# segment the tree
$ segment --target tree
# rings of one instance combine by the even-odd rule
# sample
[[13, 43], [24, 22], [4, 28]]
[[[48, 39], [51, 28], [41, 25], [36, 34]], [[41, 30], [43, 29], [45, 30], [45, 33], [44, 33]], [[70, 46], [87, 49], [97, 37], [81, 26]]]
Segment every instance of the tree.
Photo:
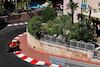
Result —
[[95, 12], [96, 12], [96, 9], [94, 9], [90, 6], [88, 5], [87, 11], [89, 11], [89, 22], [90, 20], [92, 11]]
[[[81, 12], [81, 15], [80, 13], [76, 16], [78, 16], [78, 20], [80, 21], [85, 21], [86, 19], [85, 14], [84, 16]], [[81, 19], [82, 20], [80, 20], [80, 19]]]
[[96, 9], [94, 9], [90, 6], [88, 4], [87, 12], [89, 12], [89, 19], [87, 23], [86, 23], [88, 30], [89, 28], [89, 27], [91, 19], [91, 15], [92, 11], [95, 12], [96, 12]]
[[[29, 3], [32, 1], [30, 0], [20, 0], [22, 1], [17, 4], [23, 9], [25, 9], [29, 10]], [[26, 5], [27, 5], [27, 6], [26, 7]]]
[[54, 34], [61, 34], [62, 36], [63, 32], [63, 29], [64, 25], [60, 19], [56, 18], [52, 21], [52, 25], [51, 25], [53, 29]]
[[[60, 19], [62, 22], [63, 29], [68, 30], [70, 28], [71, 24], [72, 20], [71, 22], [71, 17], [68, 15], [61, 15]], [[60, 25], [61, 25], [61, 24], [60, 23]]]
[[85, 26], [84, 22], [79, 23], [81, 22], [77, 23], [73, 25], [72, 26], [69, 30], [70, 30], [70, 32], [68, 36], [70, 39], [82, 40], [86, 42], [91, 41], [95, 41], [94, 37], [92, 33], [93, 33], [93, 28], [91, 27], [92, 28], [88, 30], [86, 27], [86, 24]]
[[50, 6], [52, 3], [51, 1], [47, 0], [46, 0], [47, 4], [48, 2]]
[[24, 10], [24, 3], [23, 2], [19, 2], [17, 5], [22, 9]]
[[10, 11], [14, 10], [14, 5], [12, 1], [10, 1], [10, 2], [6, 0], [4, 3], [4, 8]]
[[[77, 22], [79, 23], [74, 23], [74, 25], [70, 25], [69, 29], [70, 31], [69, 35], [68, 35], [70, 39], [82, 40], [86, 42], [91, 41], [96, 41], [93, 35], [93, 27], [90, 25], [88, 25], [89, 27], [89, 29], [87, 29], [87, 25], [86, 24], [84, 24], [85, 19], [86, 21], [86, 17], [82, 14], [78, 14], [79, 17], [81, 17], [81, 21]], [[70, 27], [71, 27], [71, 28], [70, 29]]]
[[57, 14], [54, 8], [46, 7], [46, 9], [42, 11], [41, 16], [44, 22], [48, 21], [49, 20], [54, 20], [52, 19], [56, 18]]
[[40, 37], [40, 33], [41, 35], [40, 30], [41, 30], [40, 27], [42, 22], [42, 18], [40, 16], [36, 16], [34, 17], [28, 21], [27, 28], [28, 28], [28, 32], [36, 38], [39, 39]]
[[71, 23], [71, 17], [68, 15], [61, 15], [60, 20], [64, 23], [69, 23], [67, 22]]
[[56, 34], [62, 34], [63, 30], [62, 21], [57, 18], [56, 18], [52, 21], [50, 20], [46, 22], [48, 23], [44, 26], [47, 34], [53, 35]]
[[78, 3], [76, 3], [72, 1], [70, 1], [68, 5], [67, 3], [67, 9], [71, 9], [71, 11], [72, 15], [71, 13], [72, 19], [72, 25], [73, 23], [74, 15], [73, 17], [74, 13], [74, 12], [78, 7]]

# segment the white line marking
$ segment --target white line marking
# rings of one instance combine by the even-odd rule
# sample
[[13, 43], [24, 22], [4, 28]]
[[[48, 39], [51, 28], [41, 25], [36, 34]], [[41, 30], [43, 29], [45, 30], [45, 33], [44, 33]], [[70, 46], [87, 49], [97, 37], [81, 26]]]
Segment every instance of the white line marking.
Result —
[[53, 64], [51, 64], [50, 67], [59, 67], [59, 65]]
[[46, 63], [42, 61], [39, 61], [35, 64], [38, 65], [44, 65]]
[[13, 39], [19, 39], [21, 37], [16, 37]]
[[24, 36], [21, 34], [19, 35], [17, 36]]
[[22, 54], [16, 55], [20, 58], [24, 56], [25, 56], [25, 55], [21, 53]]
[[27, 22], [24, 23], [27, 24]]
[[8, 25], [6, 26], [13, 26], [10, 24]]
[[23, 25], [23, 23], [18, 23], [21, 25]]
[[24, 61], [29, 62], [31, 62], [33, 59], [29, 57], [25, 59], [24, 60]]
[[12, 52], [14, 53], [18, 53], [20, 51], [14, 51], [16, 52]]
[[25, 31], [23, 34], [27, 34]]
[[12, 40], [12, 42], [17, 42], [17, 40]]
[[16, 26], [19, 24], [14, 24]]

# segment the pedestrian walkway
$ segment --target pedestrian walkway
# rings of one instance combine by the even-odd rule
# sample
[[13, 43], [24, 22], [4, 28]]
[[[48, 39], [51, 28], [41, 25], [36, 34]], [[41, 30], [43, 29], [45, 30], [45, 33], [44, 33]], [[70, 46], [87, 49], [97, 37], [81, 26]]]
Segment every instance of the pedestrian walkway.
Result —
[[62, 67], [64, 66], [55, 65], [57, 64], [52, 64], [51, 65], [49, 56], [54, 56], [67, 59], [78, 61], [92, 64], [99, 65], [100, 65], [100, 63], [89, 62], [77, 59], [65, 57], [58, 56], [45, 53], [44, 53], [37, 51], [29, 46], [27, 43], [27, 35], [28, 34], [25, 33], [21, 34], [14, 38], [12, 41], [15, 41], [19, 40], [20, 44], [19, 43], [21, 51], [15, 52], [13, 53], [20, 58], [25, 61], [33, 64], [46, 65], [50, 65], [56, 67]]

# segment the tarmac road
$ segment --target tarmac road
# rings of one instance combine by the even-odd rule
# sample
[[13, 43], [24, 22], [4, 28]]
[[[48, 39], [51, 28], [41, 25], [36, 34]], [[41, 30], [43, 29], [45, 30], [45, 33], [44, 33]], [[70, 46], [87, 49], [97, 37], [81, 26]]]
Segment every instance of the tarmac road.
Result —
[[25, 32], [26, 30], [26, 25], [22, 25], [24, 26], [9, 27], [5, 27], [4, 29], [0, 30], [0, 67], [48, 67], [46, 66], [37, 66], [26, 62], [22, 60], [17, 57], [12, 53], [10, 52], [11, 53], [6, 52], [6, 49], [9, 47], [7, 46], [8, 42], [9, 42], [16, 36], [21, 33]]

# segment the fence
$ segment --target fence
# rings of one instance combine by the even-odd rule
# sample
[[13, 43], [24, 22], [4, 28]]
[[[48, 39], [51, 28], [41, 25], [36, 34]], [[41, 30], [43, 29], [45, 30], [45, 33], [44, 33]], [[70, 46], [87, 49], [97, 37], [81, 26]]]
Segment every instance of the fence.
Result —
[[54, 36], [50, 36], [49, 34], [45, 35], [44, 33], [41, 37], [41, 40], [44, 41], [55, 44], [60, 45], [66, 46], [64, 45], [66, 45], [65, 38], [62, 38], [62, 35], [57, 36], [59, 37]]
[[55, 44], [65, 46], [71, 48], [82, 50], [86, 51], [90, 50], [88, 51], [94, 52], [95, 45], [94, 44], [90, 42], [86, 43], [83, 41], [76, 41], [75, 39], [71, 40], [70, 39], [70, 44], [67, 43], [65, 39], [66, 38], [63, 38], [60, 34], [58, 37], [54, 36], [50, 36], [48, 33], [47, 35], [43, 34], [41, 38], [42, 41], [44, 41]]
[[100, 51], [95, 51], [94, 54], [93, 58], [98, 59], [100, 60]]
[[94, 52], [95, 45], [94, 44], [90, 42], [86, 43], [83, 41], [77, 41], [73, 39], [74, 40], [70, 40], [70, 48], [73, 48], [83, 50], [88, 51], [88, 50], [92, 52]]

